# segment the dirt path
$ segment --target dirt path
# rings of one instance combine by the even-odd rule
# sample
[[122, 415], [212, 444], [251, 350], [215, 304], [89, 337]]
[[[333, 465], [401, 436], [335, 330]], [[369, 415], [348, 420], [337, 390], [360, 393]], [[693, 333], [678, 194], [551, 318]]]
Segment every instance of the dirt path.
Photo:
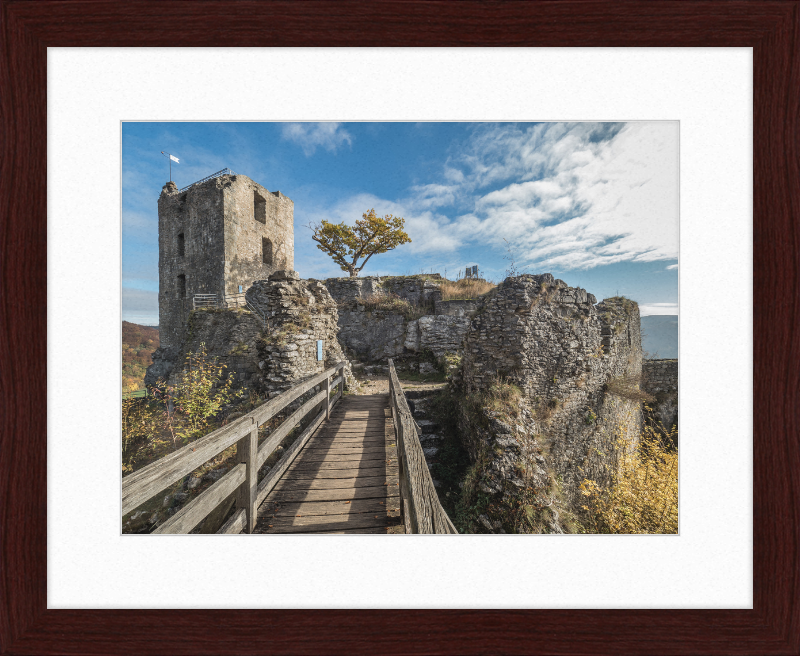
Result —
[[[359, 379], [361, 389], [356, 393], [359, 395], [389, 394], [389, 383], [388, 376], [384, 375], [370, 375]], [[401, 380], [399, 380], [404, 391], [415, 390], [430, 390], [439, 389], [445, 387], [447, 383], [438, 382], [436, 383], [425, 383]]]

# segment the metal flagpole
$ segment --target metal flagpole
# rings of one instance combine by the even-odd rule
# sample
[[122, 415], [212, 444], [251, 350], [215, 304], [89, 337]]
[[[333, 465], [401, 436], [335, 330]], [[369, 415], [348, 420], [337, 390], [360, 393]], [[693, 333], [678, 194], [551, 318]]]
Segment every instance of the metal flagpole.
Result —
[[168, 158], [169, 162], [169, 178], [171, 183], [171, 163], [173, 160], [177, 162], [179, 162], [178, 158], [173, 156], [170, 154], [163, 151], [161, 151], [161, 154]]

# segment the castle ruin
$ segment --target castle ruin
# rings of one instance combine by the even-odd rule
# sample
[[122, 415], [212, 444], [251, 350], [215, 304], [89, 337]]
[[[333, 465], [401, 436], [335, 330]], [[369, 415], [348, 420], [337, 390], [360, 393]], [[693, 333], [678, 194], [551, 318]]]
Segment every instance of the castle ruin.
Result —
[[201, 181], [181, 190], [171, 181], [164, 186], [158, 201], [159, 229], [159, 322], [162, 347], [179, 347], [184, 337], [189, 312], [193, 309], [193, 297], [197, 294], [214, 294], [220, 301], [244, 292], [257, 280], [264, 280], [277, 270], [292, 270], [294, 265], [293, 217], [294, 203], [278, 191], [271, 192], [246, 176], [229, 173]]

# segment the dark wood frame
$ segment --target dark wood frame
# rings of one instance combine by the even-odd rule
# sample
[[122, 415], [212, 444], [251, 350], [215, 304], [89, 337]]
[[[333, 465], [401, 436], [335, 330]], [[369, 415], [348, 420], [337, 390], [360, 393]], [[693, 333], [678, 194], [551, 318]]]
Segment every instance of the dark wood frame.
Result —
[[[762, 2], [618, 2], [565, 0], [558, 2], [275, 2], [197, 2], [0, 0], [0, 106], [2, 113], [2, 159], [0, 163], [0, 286], [0, 654], [169, 653], [173, 654], [342, 653], [518, 653], [797, 654], [800, 649], [800, 453], [798, 441], [798, 362], [800, 346], [798, 287], [799, 206], [798, 117], [800, 112], [799, 21], [798, 0]], [[46, 396], [46, 132], [46, 46], [156, 46], [188, 46], [734, 46], [754, 48], [754, 610], [315, 611], [51, 610], [46, 609], [46, 418], [41, 405]]]

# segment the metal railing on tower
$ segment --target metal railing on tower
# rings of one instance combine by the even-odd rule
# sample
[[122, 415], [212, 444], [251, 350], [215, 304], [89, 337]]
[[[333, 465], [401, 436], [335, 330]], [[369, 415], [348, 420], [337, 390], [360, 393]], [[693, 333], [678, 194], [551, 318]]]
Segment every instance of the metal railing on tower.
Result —
[[235, 172], [228, 168], [223, 169], [210, 175], [190, 184], [190, 185], [180, 189], [179, 192], [182, 192], [187, 190], [191, 187], [197, 184], [219, 177], [223, 175], [236, 175]]

